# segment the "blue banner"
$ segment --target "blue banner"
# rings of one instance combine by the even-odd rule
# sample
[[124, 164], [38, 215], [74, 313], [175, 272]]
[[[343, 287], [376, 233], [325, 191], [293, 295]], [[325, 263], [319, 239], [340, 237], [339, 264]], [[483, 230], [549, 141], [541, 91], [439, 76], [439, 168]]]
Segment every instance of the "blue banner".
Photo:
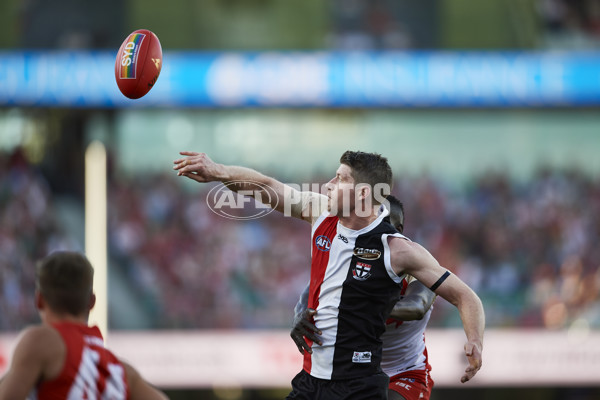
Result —
[[600, 52], [294, 52], [232, 53], [182, 52], [166, 51], [164, 55], [161, 76], [149, 94], [138, 100], [129, 100], [118, 91], [114, 75], [115, 52], [0, 52], [0, 106], [114, 107], [143, 106], [178, 107], [520, 107], [600, 106]]

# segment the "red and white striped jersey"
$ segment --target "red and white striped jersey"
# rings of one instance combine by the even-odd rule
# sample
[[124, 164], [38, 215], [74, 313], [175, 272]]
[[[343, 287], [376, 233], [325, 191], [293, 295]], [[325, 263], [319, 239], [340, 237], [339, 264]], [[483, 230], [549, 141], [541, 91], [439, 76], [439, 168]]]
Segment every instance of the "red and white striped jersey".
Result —
[[427, 350], [425, 343], [425, 330], [431, 315], [432, 306], [421, 320], [405, 321], [399, 321], [392, 319], [388, 319], [386, 329], [381, 338], [384, 342], [383, 355], [381, 366], [384, 372], [390, 377], [408, 371], [425, 370], [430, 371], [431, 367], [428, 362]]
[[66, 346], [66, 353], [64, 366], [59, 376], [54, 380], [41, 382], [27, 399], [36, 400], [125, 400], [129, 398], [127, 382], [124, 367], [114, 355], [104, 347], [103, 338], [98, 328], [69, 322], [64, 322], [52, 325], [60, 334]]
[[326, 212], [319, 217], [313, 226], [311, 251], [312, 257], [308, 307], [318, 310], [314, 320], [316, 327], [322, 331], [323, 346], [311, 342], [313, 354], [304, 353], [304, 370], [316, 378], [325, 379], [346, 379], [366, 376], [380, 372], [382, 345], [381, 336], [385, 330], [386, 318], [392, 308], [404, 275], [397, 276], [391, 267], [388, 236], [402, 237], [385, 218], [389, 212], [385, 209], [374, 222], [361, 230], [351, 230], [340, 224], [338, 217], [331, 216]]

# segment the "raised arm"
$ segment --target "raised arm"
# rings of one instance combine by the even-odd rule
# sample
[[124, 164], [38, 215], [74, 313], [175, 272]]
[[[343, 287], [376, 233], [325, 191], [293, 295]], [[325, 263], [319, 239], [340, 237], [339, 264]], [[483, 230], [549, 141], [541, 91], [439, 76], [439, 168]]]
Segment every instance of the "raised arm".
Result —
[[327, 204], [327, 197], [319, 193], [307, 191], [300, 191], [273, 178], [267, 176], [255, 170], [246, 167], [226, 165], [215, 163], [205, 153], [187, 152], [180, 152], [185, 157], [175, 160], [173, 169], [178, 171], [178, 176], [184, 176], [197, 182], [208, 182], [219, 181], [223, 183], [230, 189], [242, 195], [250, 196], [281, 213], [313, 223], [324, 210]]
[[482, 366], [482, 354], [485, 323], [485, 316], [483, 306], [479, 298], [464, 282], [441, 266], [433, 256], [425, 249], [416, 243], [400, 238], [389, 238], [392, 267], [397, 274], [408, 273], [416, 278], [440, 296], [456, 306], [459, 312], [467, 339], [464, 349], [469, 365], [461, 379], [463, 383], [471, 379]]
[[437, 295], [417, 280], [413, 280], [409, 284], [404, 295], [397, 301], [389, 316], [389, 317], [402, 321], [421, 320], [431, 307]]

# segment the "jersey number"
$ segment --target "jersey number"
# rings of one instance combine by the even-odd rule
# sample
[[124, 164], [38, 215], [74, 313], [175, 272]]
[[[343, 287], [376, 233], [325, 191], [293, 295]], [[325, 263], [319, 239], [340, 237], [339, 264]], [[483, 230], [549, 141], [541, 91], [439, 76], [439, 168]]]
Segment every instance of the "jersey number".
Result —
[[[124, 373], [122, 365], [103, 362], [100, 357], [99, 353], [88, 347], [84, 347], [78, 373], [68, 395], [68, 400], [122, 400], [126, 399], [126, 388], [124, 380]], [[100, 370], [103, 370], [105, 376], [101, 376]]]

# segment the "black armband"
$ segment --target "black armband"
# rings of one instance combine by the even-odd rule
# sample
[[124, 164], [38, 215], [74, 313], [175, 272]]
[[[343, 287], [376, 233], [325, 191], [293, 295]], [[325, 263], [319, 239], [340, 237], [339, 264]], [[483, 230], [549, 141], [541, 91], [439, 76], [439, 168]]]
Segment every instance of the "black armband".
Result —
[[450, 276], [450, 272], [448, 271], [446, 271], [430, 288], [431, 291], [434, 291], [448, 278], [446, 277]]

